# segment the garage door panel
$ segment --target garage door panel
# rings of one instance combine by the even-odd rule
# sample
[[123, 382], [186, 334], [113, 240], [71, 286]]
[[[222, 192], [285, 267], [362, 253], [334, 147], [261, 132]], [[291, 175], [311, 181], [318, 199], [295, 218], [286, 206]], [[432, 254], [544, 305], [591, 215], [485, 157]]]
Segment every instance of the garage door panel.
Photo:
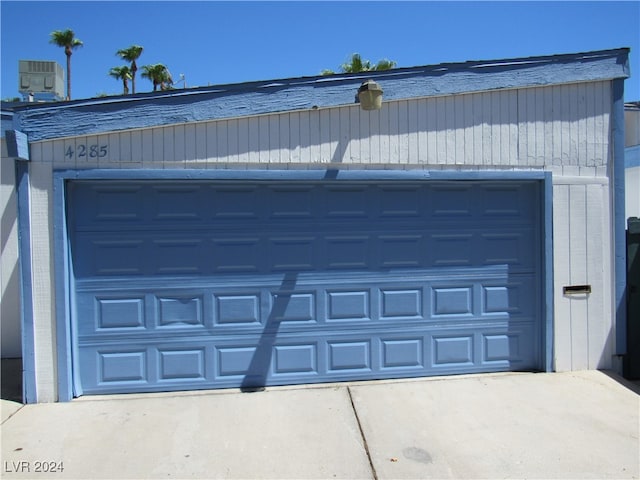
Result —
[[280, 345], [274, 346], [273, 356], [274, 360], [273, 371], [274, 376], [282, 375], [301, 374], [318, 374], [318, 352], [317, 343], [302, 343], [304, 344]]
[[371, 237], [367, 235], [332, 235], [323, 238], [323, 246], [326, 269], [354, 269], [365, 270], [371, 268]]
[[[140, 329], [145, 327], [145, 302], [144, 297], [132, 298], [105, 298], [95, 297], [96, 325], [96, 330], [133, 329]], [[83, 326], [87, 326], [88, 322], [83, 322]], [[88, 309], [82, 308], [83, 312]]]
[[158, 381], [163, 382], [181, 380], [190, 382], [195, 381], [206, 381], [206, 350], [204, 346], [199, 348], [183, 348], [179, 349], [173, 348], [164, 348], [158, 349]]
[[381, 185], [356, 183], [337, 185], [330, 184], [266, 186], [259, 184], [223, 185], [206, 186], [201, 185], [189, 186], [175, 182], [162, 186], [137, 184], [111, 181], [109, 186], [86, 182], [77, 182], [69, 188], [71, 195], [85, 199], [84, 205], [75, 206], [69, 215], [78, 229], [105, 228], [119, 224], [137, 227], [141, 220], [160, 227], [172, 224], [197, 226], [214, 219], [218, 222], [227, 222], [233, 225], [272, 222], [286, 223], [291, 218], [301, 221], [348, 223], [352, 219], [366, 218], [392, 224], [402, 224], [410, 220], [423, 225], [438, 223], [461, 224], [468, 222], [482, 224], [484, 218], [497, 224], [530, 225], [536, 221], [538, 200], [537, 185], [513, 182], [509, 185], [504, 182], [483, 185], [479, 182], [450, 182], [403, 186], [391, 183]]
[[465, 334], [455, 334], [451, 333], [446, 335], [440, 334], [432, 337], [431, 348], [431, 360], [433, 367], [437, 368], [444, 367], [450, 368], [455, 367], [459, 368], [467, 366], [474, 366], [474, 348], [473, 335]]
[[497, 318], [507, 318], [516, 320], [523, 318], [533, 319], [537, 316], [539, 305], [536, 305], [535, 298], [539, 296], [539, 290], [536, 285], [536, 278], [532, 275], [510, 275], [509, 278], [501, 281], [487, 280], [482, 283], [480, 303], [482, 315]]
[[95, 347], [83, 350], [79, 358], [85, 366], [81, 373], [82, 387], [85, 393], [113, 393], [127, 391], [161, 391], [167, 389], [183, 388], [187, 385], [202, 388], [211, 383], [215, 378], [211, 369], [213, 349], [205, 345], [194, 345], [186, 346], [178, 344], [171, 345], [160, 344], [152, 346], [148, 345]]
[[252, 221], [263, 216], [263, 214], [258, 187], [249, 185], [228, 185], [226, 186], [220, 186], [210, 187], [210, 194], [208, 195], [207, 208], [209, 208], [211, 213], [211, 217], [217, 221]]
[[427, 248], [424, 234], [410, 233], [405, 234], [387, 235], [379, 235], [376, 255], [379, 260], [380, 268], [421, 268], [428, 264]]
[[539, 185], [534, 182], [216, 182], [212, 181], [128, 182], [70, 182], [68, 211], [74, 295], [74, 368], [79, 369], [80, 389], [87, 393], [151, 391], [287, 384], [538, 368], [540, 356], [541, 326], [540, 250]]
[[473, 291], [473, 285], [466, 286], [434, 286], [431, 290], [431, 318], [437, 319], [442, 317], [455, 316], [473, 316], [474, 312]]
[[213, 326], [226, 326], [230, 325], [234, 327], [241, 325], [252, 327], [256, 327], [260, 325], [262, 316], [261, 311], [261, 292], [256, 292], [245, 291], [237, 294], [229, 293], [213, 294], [215, 307], [213, 322]]
[[354, 372], [367, 373], [371, 372], [373, 368], [372, 365], [371, 340], [368, 338], [361, 340], [331, 340], [327, 341], [327, 366], [326, 364], [327, 373], [350, 371]]
[[175, 328], [185, 326], [204, 326], [204, 300], [202, 295], [170, 295], [166, 296], [156, 296], [157, 306], [157, 320], [156, 325], [160, 328]]
[[169, 184], [153, 186], [150, 198], [151, 216], [153, 223], [165, 222], [196, 223], [201, 223], [205, 221], [205, 215], [204, 208], [206, 198], [201, 185], [195, 184], [189, 184], [176, 185]]
[[406, 286], [392, 288], [386, 287], [379, 288], [379, 304], [380, 318], [392, 320], [394, 319], [417, 320], [422, 320], [425, 309], [425, 300], [424, 289], [421, 285], [413, 288]]
[[398, 371], [402, 372], [408, 369], [420, 370], [425, 368], [425, 354], [424, 335], [415, 337], [401, 338], [387, 338], [381, 337], [380, 342], [380, 366], [382, 371]]
[[501, 218], [507, 221], [518, 221], [526, 223], [536, 216], [535, 207], [536, 203], [531, 200], [536, 198], [535, 184], [511, 184], [501, 183], [499, 184], [488, 184], [480, 186], [480, 197], [481, 215], [487, 217], [494, 218], [497, 222]]
[[74, 273], [77, 278], [101, 275], [102, 276], [125, 275], [142, 275], [146, 273], [145, 256], [145, 241], [141, 238], [120, 238], [106, 235], [100, 238], [78, 235], [72, 247], [75, 252], [73, 265]]
[[323, 198], [321, 200], [325, 206], [324, 211], [324, 217], [330, 219], [364, 219], [369, 217], [370, 206], [373, 199], [369, 187], [365, 185], [357, 185], [341, 186], [337, 185], [326, 187]]
[[286, 292], [280, 291], [274, 292], [270, 292], [270, 307], [264, 316], [267, 322], [276, 322], [300, 325], [310, 322], [315, 323], [317, 318], [316, 305], [316, 292], [300, 290], [295, 292]]
[[517, 229], [513, 228], [509, 231], [501, 231], [497, 230], [491, 233], [481, 233], [478, 245], [478, 250], [482, 253], [478, 261], [479, 265], [508, 265], [512, 268], [516, 268], [522, 270], [532, 271], [538, 259], [537, 251], [534, 245], [534, 241], [536, 237], [534, 229]]
[[429, 203], [431, 206], [429, 213], [433, 220], [448, 221], [454, 220], [458, 222], [471, 219], [474, 213], [474, 207], [477, 202], [474, 195], [474, 184], [461, 182], [463, 183], [434, 183], [430, 189]]
[[284, 237], [271, 237], [268, 241], [267, 251], [265, 255], [269, 271], [309, 271], [314, 269], [317, 264], [315, 252], [318, 250], [318, 244], [317, 237], [313, 236], [288, 236]]
[[326, 318], [327, 322], [344, 321], [367, 321], [371, 320], [371, 293], [368, 289], [359, 290], [354, 290], [326, 291], [326, 298], [327, 311]]
[[244, 236], [232, 236], [216, 237], [211, 240], [210, 262], [207, 262], [207, 258], [204, 254], [200, 259], [201, 266], [209, 263], [214, 273], [226, 274], [233, 273], [248, 273], [266, 271], [266, 258], [261, 253], [264, 249], [261, 238], [253, 234]]
[[161, 391], [168, 389], [226, 387], [249, 386], [263, 384], [313, 383], [331, 381], [411, 377], [429, 372], [433, 375], [535, 369], [537, 365], [535, 349], [531, 345], [532, 327], [492, 327], [485, 333], [466, 333], [460, 329], [430, 329], [410, 328], [401, 333], [383, 333], [351, 332], [328, 334], [311, 341], [297, 334], [265, 335], [251, 339], [246, 337], [222, 338], [206, 342], [187, 341], [161, 344], [153, 343], [130, 346], [94, 346], [82, 350], [80, 358], [84, 362], [83, 383], [85, 393], [106, 393], [122, 391]]
[[144, 221], [144, 190], [142, 186], [125, 184], [99, 185], [95, 184], [78, 186], [71, 184], [69, 192], [72, 195], [80, 194], [83, 198], [83, 202], [73, 205], [73, 209], [69, 209], [69, 217], [73, 222], [77, 229], [86, 228], [106, 223], [131, 224]]
[[407, 185], [390, 185], [380, 186], [374, 194], [378, 200], [380, 206], [378, 216], [382, 219], [390, 219], [397, 220], [406, 217], [422, 217], [424, 210], [424, 197], [426, 189], [424, 185], [414, 184]]
[[131, 351], [98, 352], [97, 359], [97, 366], [99, 370], [99, 383], [147, 382], [146, 350], [133, 350]]
[[533, 229], [519, 230], [513, 229], [508, 232], [496, 230], [489, 235], [476, 231], [459, 232], [386, 234], [330, 235], [272, 235], [223, 236], [204, 239], [191, 232], [181, 234], [125, 233], [116, 235], [94, 234], [79, 234], [74, 243], [77, 255], [74, 265], [76, 278], [122, 275], [194, 275], [252, 273], [266, 275], [279, 272], [324, 272], [328, 270], [343, 270], [379, 272], [395, 269], [420, 269], [438, 267], [459, 267], [508, 266], [513, 273], [533, 271], [540, 258], [537, 246], [533, 244], [536, 237]]
[[[407, 273], [362, 275], [358, 276], [327, 277], [326, 283], [318, 283], [307, 276], [289, 274], [289, 281], [282, 276], [261, 285], [245, 281], [216, 286], [214, 277], [200, 278], [191, 285], [183, 281], [184, 287], [167, 289], [155, 280], [145, 287], [142, 279], [135, 288], [121, 286], [117, 279], [99, 284], [101, 288], [95, 289], [94, 282], [80, 282], [77, 296], [78, 308], [88, 318], [95, 318], [93, 322], [84, 321], [78, 326], [82, 334], [100, 334], [117, 329], [143, 330], [151, 334], [160, 329], [201, 329], [205, 335], [240, 329], [247, 332], [260, 332], [268, 322], [277, 322], [279, 330], [310, 331], [330, 324], [332, 329], [349, 328], [354, 324], [361, 328], [418, 324], [480, 324], [484, 322], [535, 321], [539, 307], [533, 300], [536, 291], [534, 275], [510, 275], [501, 268], [490, 273], [458, 271], [445, 282], [437, 275]], [[165, 285], [175, 281], [168, 278]]]
[[267, 216], [271, 219], [309, 219], [318, 217], [317, 205], [318, 187], [314, 185], [276, 185], [267, 187], [269, 192], [266, 200]]

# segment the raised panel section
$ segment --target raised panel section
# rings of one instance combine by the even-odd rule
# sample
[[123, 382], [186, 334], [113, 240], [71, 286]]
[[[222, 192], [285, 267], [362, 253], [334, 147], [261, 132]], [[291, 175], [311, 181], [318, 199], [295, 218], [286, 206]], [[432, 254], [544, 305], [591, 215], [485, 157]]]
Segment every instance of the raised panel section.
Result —
[[422, 235], [384, 235], [380, 237], [380, 249], [381, 265], [386, 268], [416, 268], [421, 266], [425, 266], [425, 250], [422, 244]]
[[220, 220], [252, 220], [258, 217], [260, 213], [260, 202], [257, 188], [249, 186], [239, 186], [235, 187], [216, 187], [213, 194], [213, 201], [208, 206], [211, 210], [213, 217]]
[[370, 237], [361, 235], [359, 236], [335, 236], [326, 238], [326, 261], [329, 268], [334, 269], [365, 269], [369, 268], [369, 245]]
[[186, 297], [157, 297], [159, 315], [158, 322], [160, 327], [172, 326], [177, 327], [182, 326], [199, 325], [203, 325], [203, 299], [199, 297], [184, 296]]
[[482, 209], [481, 214], [488, 217], [504, 217], [510, 221], [520, 217], [526, 220], [534, 215], [531, 209], [533, 205], [532, 199], [532, 195], [526, 195], [526, 187], [522, 186], [499, 186], [494, 185], [481, 188], [481, 199]]
[[473, 364], [473, 336], [460, 336], [458, 337], [437, 337], [433, 338], [433, 362], [435, 366], [449, 366], [455, 364]]
[[144, 244], [143, 240], [97, 240], [90, 243], [89, 253], [89, 258], [82, 258], [82, 261], [87, 261], [92, 263], [89, 265], [78, 264], [78, 271], [84, 273], [86, 268], [93, 272], [98, 275], [137, 275], [143, 273], [143, 263], [144, 259], [143, 248]]
[[434, 287], [432, 291], [432, 316], [455, 315], [471, 315], [473, 312], [473, 299], [471, 287]]
[[272, 309], [269, 315], [269, 319], [281, 322], [305, 322], [316, 320], [315, 307], [315, 297], [314, 293], [286, 293], [281, 292], [272, 294]]
[[96, 298], [98, 318], [98, 329], [137, 328], [144, 327], [144, 298]]
[[417, 318], [422, 317], [422, 290], [381, 290], [381, 316], [384, 318], [393, 318], [402, 317]]
[[218, 362], [217, 369], [218, 377], [246, 375], [249, 371], [252, 359], [256, 353], [256, 347], [250, 347], [220, 347], [217, 351], [217, 358]]
[[498, 361], [507, 361], [520, 359], [522, 355], [520, 349], [520, 335], [514, 334], [499, 334], [495, 335], [483, 335], [483, 361], [487, 362]]
[[434, 266], [472, 266], [472, 256], [474, 251], [473, 244], [473, 234], [435, 234], [431, 236], [431, 249], [430, 253]]
[[202, 240], [198, 239], [157, 239], [152, 242], [156, 251], [151, 255], [155, 262], [155, 270], [160, 274], [183, 274], [187, 273], [192, 274], [201, 272], [202, 259], [203, 257], [201, 250]]
[[146, 351], [130, 351], [128, 352], [114, 352], [102, 353], [98, 352], [99, 362], [99, 383], [112, 382], [137, 382], [146, 380]]
[[493, 234], [489, 233], [482, 234], [481, 251], [483, 254], [483, 263], [489, 265], [509, 265], [518, 266], [532, 262], [527, 259], [524, 254], [527, 250], [523, 247], [525, 242], [524, 234], [520, 233], [510, 233], [497, 233]]
[[533, 300], [537, 295], [537, 290], [534, 285], [533, 279], [524, 277], [522, 280], [518, 279], [501, 285], [488, 282], [482, 286], [482, 314], [513, 316], [527, 316], [531, 318], [535, 315], [535, 306]]
[[205, 380], [205, 352], [203, 347], [199, 349], [181, 350], [159, 350], [160, 362], [160, 380]]
[[435, 217], [447, 219], [471, 216], [472, 212], [472, 207], [475, 201], [472, 194], [472, 186], [459, 184], [447, 185], [440, 184], [432, 186], [431, 193], [431, 214]]
[[328, 371], [357, 370], [371, 370], [371, 363], [370, 342], [366, 341], [356, 341], [352, 342], [328, 342]]
[[[142, 209], [142, 199], [140, 194], [141, 190], [137, 187], [123, 187], [114, 188], [96, 188], [95, 193], [95, 210], [86, 221], [109, 222], [132, 222], [142, 220], [143, 216]], [[88, 212], [81, 208], [79, 212]]]
[[292, 186], [290, 187], [272, 187], [268, 199], [269, 201], [270, 215], [273, 219], [296, 218], [311, 218], [313, 215], [313, 206], [312, 197], [313, 187], [299, 186]]
[[342, 292], [327, 292], [328, 308], [328, 313], [327, 320], [366, 320], [370, 319], [370, 295], [369, 291], [344, 291]]
[[217, 295], [215, 299], [216, 309], [215, 323], [220, 324], [260, 324], [260, 298], [259, 294], [249, 294], [247, 295]]
[[404, 339], [382, 340], [382, 368], [395, 368], [408, 367], [415, 368], [424, 366], [423, 357], [423, 338], [414, 338], [412, 339]]
[[366, 218], [368, 215], [369, 204], [368, 203], [368, 189], [363, 186], [352, 186], [348, 187], [326, 187], [326, 216], [332, 218]]
[[155, 212], [154, 219], [160, 221], [192, 221], [200, 218], [201, 199], [199, 186], [161, 186], [154, 189]]
[[418, 186], [386, 186], [380, 188], [380, 195], [379, 199], [381, 207], [380, 211], [382, 217], [391, 217], [395, 218], [402, 217], [415, 217], [420, 216], [420, 210], [423, 203], [424, 189]]
[[256, 237], [240, 237], [236, 238], [217, 238], [212, 240], [212, 259], [211, 266], [214, 272], [221, 273], [235, 273], [254, 272], [258, 271], [262, 262], [260, 248], [260, 239]]
[[275, 271], [292, 270], [310, 270], [314, 268], [314, 237], [289, 237], [287, 238], [271, 238], [269, 252], [270, 269]]
[[275, 359], [274, 370], [274, 374], [307, 373], [317, 372], [317, 348], [315, 344], [308, 344], [306, 345], [279, 345], [274, 347]]

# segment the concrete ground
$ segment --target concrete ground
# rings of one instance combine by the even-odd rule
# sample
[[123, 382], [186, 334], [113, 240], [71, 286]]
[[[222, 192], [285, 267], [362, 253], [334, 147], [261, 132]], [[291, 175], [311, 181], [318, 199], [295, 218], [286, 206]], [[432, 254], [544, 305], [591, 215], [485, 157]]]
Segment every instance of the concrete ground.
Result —
[[247, 393], [231, 390], [157, 394], [83, 397], [68, 403], [25, 405], [2, 399], [2, 478], [347, 478], [351, 479], [450, 478], [577, 478], [640, 478], [640, 389], [606, 372], [589, 371], [564, 373], [511, 373], [295, 387], [267, 388], [264, 392]]

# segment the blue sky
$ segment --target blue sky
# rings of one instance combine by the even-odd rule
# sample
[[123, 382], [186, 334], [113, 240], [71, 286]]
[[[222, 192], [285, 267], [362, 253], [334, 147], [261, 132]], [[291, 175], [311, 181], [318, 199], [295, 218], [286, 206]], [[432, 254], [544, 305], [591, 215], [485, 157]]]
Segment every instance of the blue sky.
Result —
[[[138, 44], [145, 48], [138, 65], [162, 62], [168, 67], [176, 81], [183, 73], [188, 87], [316, 75], [326, 68], [337, 69], [355, 51], [374, 62], [382, 58], [394, 59], [400, 67], [406, 67], [472, 60], [488, 60], [631, 47], [631, 78], [625, 82], [625, 101], [640, 100], [640, 1], [542, 2], [385, 2], [379, 1], [335, 2], [234, 2], [112, 1], [34, 2], [1, 0], [1, 99], [18, 96], [18, 59], [53, 60], [65, 66], [64, 50], [49, 43], [49, 33], [54, 30], [70, 28], [85, 45], [72, 56], [72, 91], [74, 99], [121, 93], [121, 83], [108, 76], [109, 68], [123, 64], [115, 54], [118, 49]], [[151, 91], [152, 85], [147, 79], [138, 79], [137, 92]]]

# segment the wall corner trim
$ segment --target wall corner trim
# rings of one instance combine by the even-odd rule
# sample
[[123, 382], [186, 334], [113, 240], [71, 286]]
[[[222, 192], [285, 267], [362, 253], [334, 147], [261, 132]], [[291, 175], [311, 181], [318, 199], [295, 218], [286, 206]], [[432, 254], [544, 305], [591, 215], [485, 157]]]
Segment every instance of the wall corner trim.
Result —
[[29, 163], [16, 162], [16, 179], [18, 206], [19, 258], [21, 290], [21, 319], [22, 341], [23, 385], [23, 403], [37, 403], [38, 399], [36, 385], [35, 354], [35, 336], [33, 320], [33, 284], [31, 274], [32, 270], [31, 259], [31, 237], [29, 179]]
[[612, 186], [613, 204], [613, 230], [614, 264], [615, 334], [615, 355], [626, 355], [627, 342], [626, 279], [626, 229], [625, 206], [625, 148], [624, 91], [624, 79], [615, 79], [612, 83], [612, 101], [613, 105], [611, 130], [612, 134], [613, 160], [613, 182]]

